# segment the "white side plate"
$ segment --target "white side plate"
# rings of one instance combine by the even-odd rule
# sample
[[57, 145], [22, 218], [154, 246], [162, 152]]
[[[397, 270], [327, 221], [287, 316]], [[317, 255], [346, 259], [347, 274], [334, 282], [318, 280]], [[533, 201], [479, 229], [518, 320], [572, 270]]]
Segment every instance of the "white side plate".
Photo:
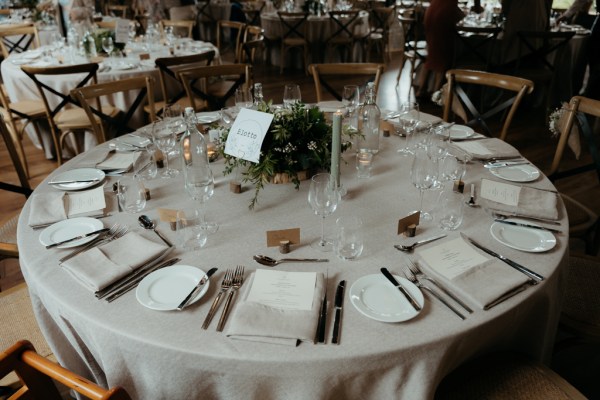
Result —
[[52, 185], [58, 189], [67, 191], [72, 190], [80, 190], [94, 186], [102, 182], [105, 177], [105, 173], [101, 170], [94, 168], [77, 168], [62, 173], [52, 178], [51, 181], [70, 181], [98, 179], [92, 182], [87, 182], [63, 184]]
[[[543, 252], [548, 251], [555, 247], [557, 242], [553, 233], [548, 231], [504, 224], [499, 222], [496, 222], [491, 225], [490, 230], [492, 236], [501, 243], [509, 247], [526, 252]], [[522, 220], [516, 219], [507, 219], [507, 221], [512, 221], [520, 223], [526, 223], [530, 225], [538, 225], [528, 221]]]
[[453, 125], [450, 129], [450, 139], [453, 140], [457, 140], [466, 139], [474, 135], [475, 134], [474, 130], [470, 127], [463, 125]]
[[503, 167], [493, 168], [489, 168], [489, 171], [494, 175], [502, 179], [515, 182], [529, 182], [537, 180], [540, 176], [540, 171], [534, 166], [530, 164], [523, 164], [521, 165], [515, 165]]
[[[45, 246], [75, 237], [101, 229], [104, 227], [102, 222], [98, 219], [86, 217], [79, 217], [60, 221], [47, 227], [40, 233], [39, 240], [41, 244]], [[75, 247], [89, 242], [97, 237], [99, 235], [94, 235], [56, 247], [61, 249]]]

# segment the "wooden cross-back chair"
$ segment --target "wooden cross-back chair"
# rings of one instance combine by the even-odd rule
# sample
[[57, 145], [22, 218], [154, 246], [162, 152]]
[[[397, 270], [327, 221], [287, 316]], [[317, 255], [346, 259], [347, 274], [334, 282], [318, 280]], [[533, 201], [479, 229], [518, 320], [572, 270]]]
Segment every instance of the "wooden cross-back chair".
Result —
[[[120, 80], [92, 85], [72, 90], [72, 95], [78, 98], [80, 103], [87, 114], [96, 136], [105, 138], [110, 137], [117, 137], [127, 133], [133, 132], [136, 128], [129, 125], [131, 119], [134, 114], [147, 100], [150, 112], [149, 116], [150, 122], [155, 121], [156, 117], [154, 111], [154, 85], [155, 79], [151, 76], [139, 76]], [[127, 110], [120, 110], [112, 106], [109, 109], [110, 112], [106, 112], [106, 103], [110, 97], [121, 92], [126, 96], [131, 96], [135, 95], [135, 98]]]
[[395, 7], [394, 5], [387, 7], [379, 5], [379, 2], [374, 2], [372, 7], [369, 11], [369, 20], [370, 30], [366, 38], [367, 53], [366, 57], [366, 61], [369, 61], [373, 47], [376, 46], [381, 53], [382, 59], [385, 61], [389, 61], [390, 57], [389, 52], [389, 30], [391, 21], [395, 13]]
[[21, 25], [16, 27], [4, 28], [0, 29], [0, 48], [2, 52], [2, 56], [6, 59], [12, 52], [20, 53], [31, 49], [40, 48], [40, 40], [38, 31], [36, 26], [32, 24], [33, 25]]
[[281, 31], [280, 69], [280, 73], [283, 73], [285, 65], [285, 57], [288, 51], [293, 48], [301, 48], [303, 52], [304, 67], [306, 70], [308, 66], [309, 48], [309, 43], [306, 37], [306, 22], [309, 14], [305, 12], [290, 12], [278, 11], [278, 15], [280, 23]]
[[[71, 133], [76, 134], [92, 128], [87, 116], [77, 100], [69, 94], [72, 89], [79, 88], [89, 84], [97, 84], [97, 71], [100, 66], [96, 63], [83, 64], [52, 67], [43, 67], [25, 66], [21, 67], [24, 73], [31, 78], [37, 87], [45, 107], [47, 119], [50, 126], [57, 159], [59, 165], [63, 163], [62, 150], [65, 139]], [[61, 75], [75, 75], [70, 82], [70, 86], [64, 93], [48, 84], [55, 77]], [[98, 142], [102, 144], [102, 138], [98, 137]]]
[[239, 2], [243, 5], [243, 11], [246, 18], [246, 25], [255, 25], [260, 26], [261, 22], [261, 13], [267, 3], [263, 0], [248, 0]]
[[[501, 115], [504, 122], [498, 136], [501, 140], [506, 140], [509, 128], [513, 118], [524, 96], [531, 93], [534, 87], [533, 83], [529, 80], [513, 76], [471, 70], [453, 69], [446, 72], [447, 84], [444, 95], [444, 105], [443, 120], [450, 123], [450, 116], [452, 111], [456, 114], [458, 108], [465, 112], [461, 117], [465, 124], [482, 130], [486, 136], [494, 136], [488, 122], [492, 117]], [[491, 88], [500, 89], [502, 98], [493, 104], [486, 105], [487, 99], [483, 90], [475, 90], [476, 89]], [[479, 107], [474, 106], [473, 93], [480, 96]]]
[[217, 19], [213, 15], [210, 8], [211, 2], [210, 0], [206, 0], [202, 1], [196, 1], [197, 13], [197, 18], [200, 27], [203, 40], [208, 41], [213, 41], [216, 28], [217, 28]]
[[[247, 64], [225, 64], [227, 65], [193, 67], [179, 71], [178, 74], [182, 83], [185, 88], [191, 106], [197, 111], [201, 110], [204, 107], [198, 102], [198, 98], [206, 104], [205, 108], [209, 110], [219, 110], [226, 106], [227, 100], [233, 96], [237, 88], [241, 87], [248, 88], [252, 87], [252, 83], [253, 77], [252, 66]], [[210, 84], [212, 79], [221, 77], [225, 76], [229, 77], [234, 76], [238, 77], [234, 81], [230, 81], [230, 85], [226, 91], [211, 91]]]
[[409, 87], [412, 88], [415, 75], [417, 68], [425, 62], [427, 58], [427, 48], [424, 35], [423, 18], [413, 7], [409, 9], [402, 9], [398, 16], [398, 20], [402, 28], [403, 36], [403, 45], [402, 62], [397, 77], [397, 85], [399, 84], [403, 69], [404, 64], [407, 60], [410, 64], [409, 81]]
[[[242, 22], [225, 20], [220, 20], [217, 22], [216, 41], [216, 45], [222, 55], [227, 50], [226, 45], [228, 42], [234, 55], [234, 63], [238, 63], [239, 61], [241, 45], [246, 24]], [[225, 38], [226, 34], [230, 34], [229, 39]]]
[[29, 399], [62, 400], [63, 398], [53, 381], [59, 382], [83, 396], [92, 400], [130, 400], [128, 393], [121, 387], [116, 387], [109, 389], [105, 389], [79, 375], [72, 372], [38, 354], [32, 344], [28, 341], [20, 341], [0, 353], [0, 378], [13, 371], [18, 375], [24, 385], [9, 399]]
[[455, 36], [459, 45], [455, 51], [454, 61], [453, 64], [454, 68], [483, 70], [491, 72], [495, 69], [494, 60], [496, 53], [497, 38], [502, 29], [500, 26], [482, 27], [476, 27], [460, 25], [456, 27]]
[[128, 5], [106, 4], [105, 9], [105, 14], [111, 16], [123, 18], [128, 18], [128, 14], [130, 13], [129, 7]]
[[164, 38], [166, 27], [172, 27], [174, 35], [179, 35], [180, 37], [191, 38], [193, 37], [193, 30], [196, 22], [193, 20], [161, 20], [159, 23], [161, 32]]
[[328, 54], [331, 61], [336, 49], [340, 49], [341, 61], [351, 60], [354, 47], [356, 40], [353, 29], [355, 24], [358, 19], [360, 10], [348, 10], [344, 11], [328, 11], [330, 29], [332, 30], [332, 34], [326, 39], [326, 57]]
[[[155, 64], [158, 68], [163, 101], [155, 101], [154, 106], [156, 115], [160, 116], [165, 106], [177, 103], [183, 108], [191, 106], [191, 103], [186, 95], [186, 91], [177, 74], [178, 70], [190, 67], [196, 65], [206, 66], [211, 64], [215, 55], [215, 51], [211, 51], [190, 55], [159, 58], [155, 59]], [[149, 113], [149, 105], [145, 105], [144, 110]]]
[[323, 89], [327, 90], [336, 100], [341, 100], [343, 96], [331, 84], [327, 82], [327, 78], [339, 78], [340, 76], [353, 77], [357, 77], [361, 76], [367, 80], [375, 83], [375, 92], [377, 94], [379, 82], [384, 70], [384, 64], [372, 63], [329, 63], [327, 64], [311, 64], [308, 69], [312, 74], [315, 86], [315, 90], [317, 97], [317, 102], [324, 101]]
[[240, 53], [238, 58], [242, 63], [246, 62], [254, 65], [255, 56], [257, 51], [264, 49], [265, 44], [264, 41], [265, 40], [262, 27], [253, 25], [246, 25], [244, 30]]

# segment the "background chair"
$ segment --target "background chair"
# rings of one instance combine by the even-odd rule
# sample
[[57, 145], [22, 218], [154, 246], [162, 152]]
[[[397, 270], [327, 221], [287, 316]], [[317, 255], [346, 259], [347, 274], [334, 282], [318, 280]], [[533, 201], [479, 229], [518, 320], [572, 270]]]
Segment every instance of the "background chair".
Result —
[[225, 54], [229, 49], [233, 54], [233, 62], [238, 64], [239, 60], [242, 38], [244, 33], [245, 23], [241, 22], [225, 20], [219, 20], [217, 24], [216, 41], [216, 45], [221, 55]]
[[412, 88], [416, 72], [421, 65], [423, 65], [427, 58], [427, 47], [424, 34], [423, 19], [422, 13], [418, 13], [414, 8], [402, 9], [398, 16], [398, 20], [402, 28], [403, 36], [403, 48], [401, 65], [397, 77], [397, 85], [399, 84], [406, 60], [410, 63], [409, 82], [410, 87]]
[[109, 16], [112, 16], [126, 19], [130, 13], [131, 12], [128, 5], [112, 4], [106, 4], [105, 7], [105, 14]]
[[[486, 136], [494, 136], [490, 126], [492, 117], [500, 116], [501, 128], [497, 136], [502, 140], [506, 139], [511, 122], [524, 96], [533, 92], [533, 82], [519, 77], [471, 70], [453, 69], [446, 72], [447, 85], [445, 89], [443, 118], [445, 122], [450, 122], [451, 110], [456, 114], [458, 110], [462, 111], [462, 118], [465, 124], [480, 129]], [[501, 90], [485, 91], [487, 87]], [[474, 101], [475, 97], [479, 101]], [[474, 103], [478, 103], [477, 108]]]
[[159, 24], [162, 36], [165, 37], [165, 31], [167, 27], [171, 27], [174, 35], [187, 38], [193, 38], [193, 31], [195, 24], [195, 20], [160, 20]]
[[94, 400], [126, 400], [131, 398], [123, 388], [117, 387], [107, 390], [84, 378], [54, 363], [39, 355], [31, 343], [27, 341], [19, 341], [9, 348], [3, 351], [0, 357], [0, 374], [4, 375], [14, 370], [25, 385], [18, 391], [14, 398], [57, 400], [62, 400], [63, 398], [53, 382], [55, 380], [84, 396]]
[[238, 58], [241, 63], [247, 63], [254, 65], [257, 50], [262, 52], [265, 48], [265, 40], [263, 30], [260, 26], [246, 25], [243, 35], [240, 52]]
[[[324, 101], [323, 89], [325, 89], [338, 101], [342, 99], [340, 92], [346, 82], [341, 82], [337, 79], [336, 80], [338, 88], [334, 88], [327, 80], [327, 78], [337, 78], [344, 76], [352, 79], [352, 84], [358, 84], [365, 87], [367, 82], [374, 82], [375, 86], [375, 93], [377, 93], [380, 79], [384, 69], [384, 64], [370, 63], [333, 63], [329, 64], [311, 64], [308, 69], [312, 74], [315, 86], [315, 90], [318, 102]], [[360, 76], [364, 82], [356, 82]]]
[[0, 49], [5, 60], [13, 52], [19, 53], [40, 47], [40, 41], [38, 31], [35, 25], [30, 25], [7, 28], [0, 29]]
[[375, 47], [384, 62], [390, 61], [390, 58], [388, 42], [390, 25], [395, 15], [395, 6], [382, 7], [379, 2], [371, 2], [371, 7], [369, 11], [369, 19], [370, 31], [366, 38], [366, 62], [370, 61], [373, 48]]
[[335, 55], [336, 49], [340, 49], [340, 61], [347, 61], [352, 60], [352, 56], [356, 40], [353, 29], [356, 22], [359, 16], [359, 10], [347, 10], [345, 11], [330, 11], [328, 12], [330, 23], [331, 35], [327, 38], [325, 43], [326, 45], [325, 54], [329, 56], [329, 61], [336, 61], [331, 57]]
[[95, 24], [100, 28], [104, 29], [113, 30], [113, 32], [116, 28], [116, 20], [111, 20], [109, 21], [96, 21]]
[[453, 68], [458, 69], [469, 69], [486, 71], [491, 72], [496, 70], [495, 60], [496, 54], [497, 37], [502, 30], [500, 26], [486, 27], [476, 27], [457, 25], [455, 32], [456, 44], [454, 55]]
[[[81, 105], [86, 112], [92, 127], [97, 137], [108, 138], [116, 137], [136, 130], [129, 126], [129, 121], [137, 110], [147, 101], [149, 110], [150, 122], [155, 121], [156, 117], [154, 110], [154, 78], [150, 76], [141, 76], [88, 86], [72, 90], [72, 95], [78, 98]], [[135, 98], [128, 110], [120, 110], [112, 106], [109, 109], [109, 114], [105, 111], [108, 100], [117, 93], [121, 93]]]
[[304, 64], [304, 68], [308, 69], [309, 49], [309, 43], [306, 37], [306, 21], [309, 13], [297, 12], [288, 12], [278, 11], [278, 15], [280, 23], [281, 31], [280, 69], [280, 73], [283, 73], [285, 66], [285, 62], [288, 51], [294, 48], [301, 48], [302, 50]]
[[[211, 110], [219, 110], [226, 106], [226, 101], [235, 94], [235, 90], [239, 87], [243, 87], [247, 89], [252, 88], [252, 66], [245, 64], [225, 64], [227, 65], [194, 67], [179, 71], [179, 77], [184, 87], [187, 94], [188, 100], [193, 108], [197, 111], [204, 109]], [[236, 81], [224, 81], [220, 80], [220, 76], [237, 76]], [[223, 82], [230, 82], [229, 86], [225, 87], [220, 84]], [[217, 88], [211, 88], [212, 82], [216, 82]], [[197, 102], [199, 98], [203, 103]]]

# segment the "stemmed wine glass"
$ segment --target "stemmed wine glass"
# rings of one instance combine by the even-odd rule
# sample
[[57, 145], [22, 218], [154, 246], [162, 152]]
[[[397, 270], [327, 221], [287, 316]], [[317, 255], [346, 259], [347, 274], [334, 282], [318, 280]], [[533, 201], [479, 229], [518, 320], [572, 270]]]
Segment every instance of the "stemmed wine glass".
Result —
[[358, 106], [360, 101], [359, 89], [357, 85], [345, 85], [343, 89], [342, 102], [343, 105], [347, 111], [347, 115], [348, 114], [352, 115]]
[[341, 199], [339, 191], [335, 186], [334, 180], [329, 173], [322, 173], [314, 176], [311, 181], [308, 197], [308, 201], [314, 212], [322, 218], [321, 225], [321, 235], [320, 239], [310, 244], [312, 247], [325, 252], [332, 251], [333, 243], [325, 239], [324, 228], [324, 222], [326, 217], [335, 211]]
[[102, 40], [102, 47], [104, 51], [105, 51], [107, 55], [109, 60], [111, 60], [112, 53], [114, 49], [114, 45], [112, 37], [108, 36], [109, 37], [103, 37]]
[[403, 155], [408, 155], [413, 154], [413, 149], [412, 136], [419, 122], [419, 105], [415, 102], [406, 102], [401, 104], [399, 112], [399, 122], [405, 134], [406, 139], [405, 142], [405, 147], [397, 151]]
[[437, 179], [437, 164], [431, 161], [426, 147], [419, 146], [414, 149], [414, 157], [411, 169], [411, 182], [420, 192], [420, 202], [419, 209], [421, 221], [428, 221], [432, 219], [431, 214], [423, 210], [423, 201], [424, 191], [431, 188]]
[[295, 84], [286, 84], [284, 89], [283, 102], [284, 109], [292, 109], [293, 105], [301, 101], [301, 93], [299, 85]]
[[164, 120], [153, 122], [152, 130], [153, 140], [158, 149], [163, 153], [165, 162], [165, 169], [161, 175], [164, 178], [169, 178], [177, 176], [179, 171], [175, 169], [171, 169], [169, 166], [169, 153], [175, 146], [176, 142], [176, 133], [171, 127], [168, 120]]

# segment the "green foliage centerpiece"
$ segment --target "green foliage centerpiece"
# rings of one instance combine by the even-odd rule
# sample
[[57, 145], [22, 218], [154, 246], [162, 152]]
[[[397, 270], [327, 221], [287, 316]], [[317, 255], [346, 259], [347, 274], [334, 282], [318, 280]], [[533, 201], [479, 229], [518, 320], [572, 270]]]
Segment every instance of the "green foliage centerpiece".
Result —
[[[255, 194], [248, 208], [253, 209], [257, 203], [260, 190], [264, 188], [265, 183], [270, 183], [275, 175], [282, 174], [287, 175], [290, 181], [294, 183], [296, 190], [300, 185], [299, 174], [306, 171], [310, 173], [318, 171], [329, 170], [331, 161], [332, 127], [326, 122], [324, 113], [317, 107], [308, 107], [302, 103], [295, 103], [290, 110], [284, 109], [275, 109], [270, 102], [260, 104], [256, 110], [274, 114], [273, 120], [262, 144], [259, 163], [255, 163], [225, 154], [224, 150], [227, 139], [228, 131], [221, 136], [219, 151], [225, 160], [225, 176], [236, 171], [241, 171], [241, 182], [251, 182], [255, 187]], [[352, 146], [348, 140], [342, 143], [342, 152]]]

